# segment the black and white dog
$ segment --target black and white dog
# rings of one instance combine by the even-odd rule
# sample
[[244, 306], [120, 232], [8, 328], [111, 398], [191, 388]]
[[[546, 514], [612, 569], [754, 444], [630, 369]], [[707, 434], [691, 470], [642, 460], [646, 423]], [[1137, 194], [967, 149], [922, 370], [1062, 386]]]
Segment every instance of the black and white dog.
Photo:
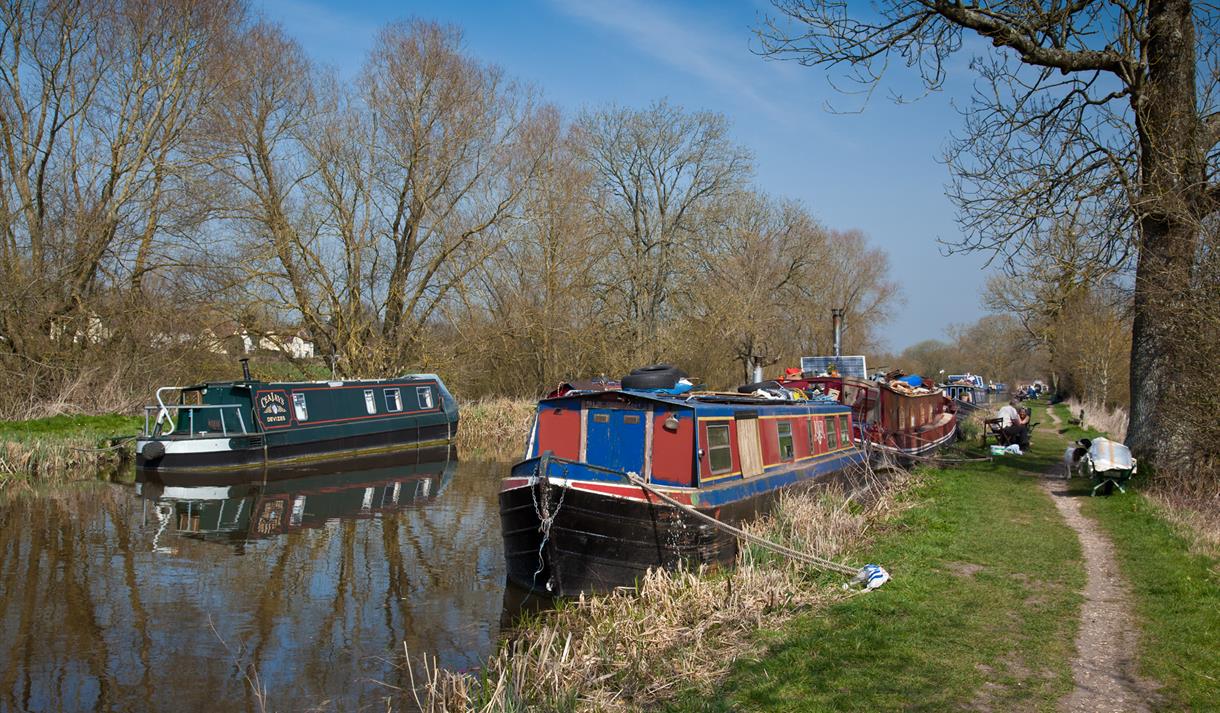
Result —
[[1064, 455], [1064, 480], [1071, 479], [1073, 472], [1079, 477], [1083, 477], [1088, 474], [1083, 470], [1085, 466], [1084, 458], [1089, 452], [1092, 443], [1090, 439], [1084, 438], [1077, 440], [1073, 445], [1066, 448]]

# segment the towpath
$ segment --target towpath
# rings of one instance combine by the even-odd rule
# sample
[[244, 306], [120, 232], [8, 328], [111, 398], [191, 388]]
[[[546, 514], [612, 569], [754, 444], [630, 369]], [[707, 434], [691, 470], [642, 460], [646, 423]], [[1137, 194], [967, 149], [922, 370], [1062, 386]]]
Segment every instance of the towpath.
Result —
[[[1070, 493], [1063, 475], [1066, 466], [1060, 462], [1044, 475], [1042, 484], [1065, 521], [1078, 534], [1083, 552], [1086, 581], [1075, 655], [1072, 665], [1074, 689], [1059, 702], [1059, 708], [1070, 713], [1085, 712], [1139, 712], [1151, 710], [1155, 686], [1137, 676], [1134, 656], [1138, 648], [1139, 633], [1133, 622], [1129, 587], [1119, 571], [1112, 543], [1082, 511], [1080, 493]], [[1048, 408], [1047, 412], [1056, 428], [1062, 423], [1054, 409]], [[1058, 438], [1057, 429], [1044, 428], [1039, 430], [1044, 437]]]

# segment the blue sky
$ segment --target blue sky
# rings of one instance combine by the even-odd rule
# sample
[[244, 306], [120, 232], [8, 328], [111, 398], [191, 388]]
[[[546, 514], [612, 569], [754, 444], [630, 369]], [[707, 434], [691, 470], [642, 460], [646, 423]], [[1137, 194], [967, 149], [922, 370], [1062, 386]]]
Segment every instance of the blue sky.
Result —
[[905, 303], [895, 308], [887, 331], [888, 346], [896, 351], [926, 338], [943, 338], [947, 325], [973, 321], [983, 315], [978, 296], [986, 278], [984, 254], [944, 257], [937, 239], [953, 242], [959, 237], [953, 207], [943, 192], [949, 170], [938, 160], [951, 132], [962, 124], [952, 100], [965, 104], [972, 79], [966, 54], [956, 58], [945, 90], [911, 103], [896, 104], [888, 98], [890, 90], [911, 97], [922, 93], [913, 73], [898, 65], [860, 112], [862, 100], [835, 92], [824, 70], [765, 60], [752, 54], [753, 28], [771, 8], [766, 2], [746, 0], [737, 3], [649, 2], [642, 0], [523, 0], [515, 2], [325, 2], [321, 0], [255, 0], [255, 12], [284, 26], [317, 62], [335, 67], [343, 75], [354, 76], [380, 25], [413, 16], [455, 24], [463, 29], [468, 52], [534, 87], [571, 117], [583, 108], [615, 104], [642, 107], [661, 97], [686, 108], [722, 112], [732, 121], [735, 139], [753, 153], [758, 187], [771, 194], [801, 200], [827, 226], [838, 229], [858, 228], [891, 256], [891, 275], [900, 284]]

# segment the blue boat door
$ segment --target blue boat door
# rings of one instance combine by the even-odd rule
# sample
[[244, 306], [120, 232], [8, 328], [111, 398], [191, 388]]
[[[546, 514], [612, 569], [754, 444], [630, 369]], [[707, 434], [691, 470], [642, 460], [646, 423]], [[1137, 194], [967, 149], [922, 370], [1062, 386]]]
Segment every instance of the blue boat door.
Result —
[[644, 468], [647, 412], [640, 410], [616, 409], [589, 409], [587, 416], [587, 449], [585, 457], [587, 463], [623, 472], [631, 471], [641, 475], [645, 474]]

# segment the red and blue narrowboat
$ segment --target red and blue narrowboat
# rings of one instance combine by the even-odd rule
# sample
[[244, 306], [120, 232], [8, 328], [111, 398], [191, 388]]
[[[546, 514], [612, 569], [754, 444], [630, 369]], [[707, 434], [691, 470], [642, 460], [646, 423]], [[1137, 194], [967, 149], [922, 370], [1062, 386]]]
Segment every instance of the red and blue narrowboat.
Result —
[[145, 408], [145, 426], [136, 443], [136, 470], [239, 470], [451, 444], [458, 425], [458, 405], [435, 374], [418, 374], [389, 379], [298, 382], [265, 382], [252, 378], [244, 359], [242, 381], [210, 382], [184, 387], [162, 387], [156, 391], [156, 404]]
[[695, 565], [732, 566], [738, 553], [736, 537], [666, 502], [628, 478], [634, 473], [653, 489], [705, 515], [733, 525], [767, 511], [782, 490], [829, 477], [863, 460], [863, 454], [853, 446], [851, 409], [829, 400], [778, 401], [737, 394], [685, 393], [632, 389], [626, 379], [621, 390], [573, 391], [539, 402], [524, 461], [515, 465], [501, 487], [500, 508], [508, 577], [517, 585], [563, 597], [633, 585], [650, 568], [675, 568]]

